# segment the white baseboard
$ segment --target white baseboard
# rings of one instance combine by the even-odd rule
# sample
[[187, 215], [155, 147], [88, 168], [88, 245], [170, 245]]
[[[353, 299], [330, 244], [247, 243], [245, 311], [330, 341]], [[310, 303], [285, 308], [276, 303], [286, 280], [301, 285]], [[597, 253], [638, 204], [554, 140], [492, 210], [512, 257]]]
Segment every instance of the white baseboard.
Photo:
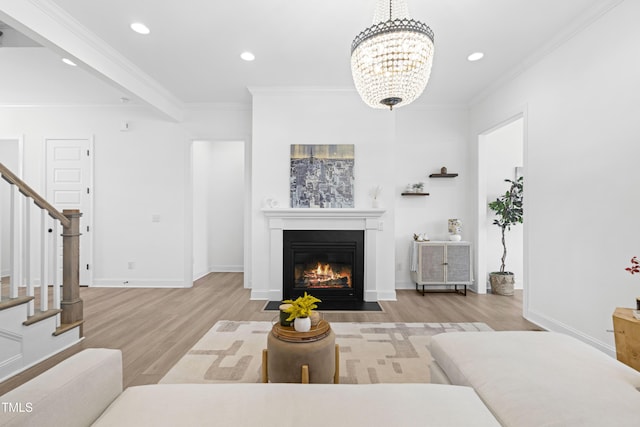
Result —
[[210, 272], [236, 272], [240, 273], [244, 272], [244, 266], [242, 265], [215, 265], [210, 267]]
[[395, 285], [395, 289], [398, 290], [404, 290], [415, 289], [415, 284], [411, 282], [398, 282], [396, 281]]
[[579, 331], [574, 328], [556, 320], [530, 310], [523, 316], [527, 320], [547, 330], [572, 336], [596, 348], [614, 358], [616, 357], [616, 352], [615, 348]]
[[193, 279], [194, 283], [195, 281], [200, 279], [204, 277], [210, 273], [209, 271], [203, 270], [203, 271], [196, 273], [194, 273]]
[[[282, 298], [281, 291], [278, 297], [274, 292], [268, 291], [260, 291], [252, 290], [251, 293], [250, 299], [253, 300], [265, 300], [270, 301], [281, 300]], [[273, 299], [269, 298], [273, 295], [275, 295]]]
[[397, 301], [397, 298], [395, 290], [393, 291], [365, 291], [364, 300], [373, 302], [380, 301]]
[[92, 287], [108, 287], [131, 288], [187, 288], [192, 287], [192, 283], [185, 284], [182, 280], [167, 280], [145, 279], [136, 279], [132, 280], [124, 279], [94, 279]]
[[194, 274], [194, 281], [202, 278], [211, 273], [221, 273], [225, 272], [238, 273], [244, 273], [244, 266], [240, 265], [215, 265], [208, 268], [208, 270], [204, 270]]

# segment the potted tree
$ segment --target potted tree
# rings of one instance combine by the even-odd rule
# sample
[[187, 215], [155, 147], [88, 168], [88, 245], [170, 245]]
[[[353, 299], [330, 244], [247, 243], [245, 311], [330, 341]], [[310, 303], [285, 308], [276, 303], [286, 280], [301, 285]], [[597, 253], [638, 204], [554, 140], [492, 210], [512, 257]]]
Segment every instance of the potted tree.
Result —
[[523, 222], [523, 177], [520, 177], [515, 180], [505, 179], [505, 182], [510, 183], [510, 188], [505, 193], [494, 201], [489, 203], [489, 208], [495, 212], [497, 217], [492, 223], [501, 228], [501, 240], [503, 248], [503, 254], [501, 260], [501, 266], [499, 271], [490, 273], [490, 281], [492, 292], [501, 295], [513, 295], [515, 277], [513, 273], [505, 270], [505, 263], [507, 255], [507, 249], [505, 239], [505, 232], [511, 229], [512, 226]]

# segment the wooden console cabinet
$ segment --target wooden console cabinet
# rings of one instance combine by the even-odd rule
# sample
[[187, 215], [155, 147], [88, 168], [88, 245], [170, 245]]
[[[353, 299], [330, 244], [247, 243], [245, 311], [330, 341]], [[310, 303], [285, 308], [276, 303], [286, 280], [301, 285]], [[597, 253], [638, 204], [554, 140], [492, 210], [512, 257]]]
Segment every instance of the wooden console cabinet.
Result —
[[[420, 292], [417, 286], [422, 286], [422, 294], [426, 293], [425, 286], [436, 286], [440, 287], [448, 285], [455, 287], [450, 291], [466, 295], [467, 286], [472, 284], [471, 251], [471, 244], [467, 242], [442, 242], [416, 242], [414, 249], [417, 253], [417, 262], [415, 270], [411, 272], [412, 281], [416, 284], [416, 290]], [[464, 290], [459, 290], [457, 286], [462, 286]]]
[[633, 309], [629, 308], [616, 308], [613, 314], [613, 321], [617, 360], [639, 371], [640, 371], [640, 321], [633, 316]]

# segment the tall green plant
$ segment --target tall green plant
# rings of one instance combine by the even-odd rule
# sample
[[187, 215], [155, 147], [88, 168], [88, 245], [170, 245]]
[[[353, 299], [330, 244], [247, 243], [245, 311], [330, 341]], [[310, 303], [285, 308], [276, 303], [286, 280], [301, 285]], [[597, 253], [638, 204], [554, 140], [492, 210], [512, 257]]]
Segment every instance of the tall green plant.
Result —
[[489, 203], [489, 208], [495, 212], [498, 218], [493, 221], [493, 224], [501, 228], [501, 238], [503, 249], [503, 254], [501, 260], [500, 274], [510, 274], [505, 272], [505, 263], [507, 255], [507, 249], [505, 239], [505, 231], [510, 230], [512, 226], [523, 222], [523, 177], [520, 177], [516, 180], [505, 179], [505, 182], [510, 183], [510, 187], [505, 194], [499, 197], [494, 201]]

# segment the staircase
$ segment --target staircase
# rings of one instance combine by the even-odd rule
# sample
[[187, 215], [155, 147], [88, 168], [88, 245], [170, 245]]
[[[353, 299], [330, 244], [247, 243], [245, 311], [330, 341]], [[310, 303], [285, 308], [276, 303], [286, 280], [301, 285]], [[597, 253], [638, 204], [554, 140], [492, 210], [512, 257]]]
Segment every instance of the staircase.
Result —
[[[0, 176], [9, 183], [10, 203], [6, 207], [4, 201], [0, 209], [0, 216], [9, 215], [9, 253], [0, 253], [0, 262], [4, 256], [9, 260], [10, 273], [0, 281], [0, 382], [52, 356], [77, 343], [82, 339], [83, 307], [79, 294], [79, 224], [82, 214], [77, 210], [65, 210], [61, 213], [8, 169], [0, 162]], [[39, 263], [39, 286], [34, 286], [31, 270], [37, 270], [32, 258]], [[62, 241], [62, 258], [59, 253], [60, 237]], [[39, 216], [38, 222], [34, 214]]]

